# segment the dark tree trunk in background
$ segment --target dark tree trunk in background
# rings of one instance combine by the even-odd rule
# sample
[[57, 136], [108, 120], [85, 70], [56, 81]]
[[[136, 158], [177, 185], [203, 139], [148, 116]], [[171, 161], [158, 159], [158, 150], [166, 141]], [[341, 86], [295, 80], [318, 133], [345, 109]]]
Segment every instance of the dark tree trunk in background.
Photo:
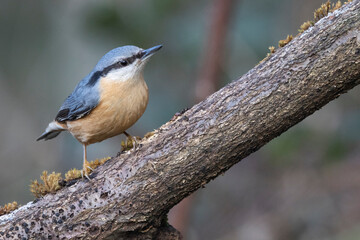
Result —
[[166, 223], [166, 213], [178, 202], [207, 183], [256, 150], [326, 104], [360, 83], [360, 0], [355, 0], [322, 20], [284, 47], [278, 50], [265, 61], [254, 68], [238, 80], [221, 89], [183, 114], [173, 119], [158, 129], [153, 136], [141, 142], [140, 148], [112, 159], [96, 170], [92, 181], [82, 180], [71, 186], [62, 189], [55, 194], [48, 194], [37, 202], [28, 204], [13, 213], [0, 217], [0, 236], [8, 236], [16, 239], [24, 237], [34, 239], [49, 238], [58, 239], [147, 239], [151, 238], [166, 239], [180, 238], [179, 234]]
[[[203, 56], [200, 63], [199, 76], [196, 80], [195, 85], [195, 91], [194, 98], [196, 102], [200, 102], [213, 93], [218, 90], [221, 83], [220, 75], [224, 62], [225, 42], [227, 38], [228, 27], [235, 3], [233, 0], [212, 0], [212, 10], [209, 16], [208, 36], [204, 40], [205, 47], [203, 50]], [[169, 211], [169, 222], [182, 233], [185, 233], [188, 225], [188, 221], [192, 205], [194, 195], [190, 195]], [[237, 5], [240, 2], [236, 2]]]
[[223, 64], [224, 56], [225, 45], [228, 27], [232, 9], [235, 5], [233, 0], [214, 0], [211, 24], [209, 30], [209, 34], [206, 39], [203, 55], [202, 61], [200, 65], [200, 69], [199, 76], [196, 82], [195, 91], [195, 97], [197, 102], [201, 101], [216, 91], [219, 87], [219, 76], [221, 72], [221, 68]]

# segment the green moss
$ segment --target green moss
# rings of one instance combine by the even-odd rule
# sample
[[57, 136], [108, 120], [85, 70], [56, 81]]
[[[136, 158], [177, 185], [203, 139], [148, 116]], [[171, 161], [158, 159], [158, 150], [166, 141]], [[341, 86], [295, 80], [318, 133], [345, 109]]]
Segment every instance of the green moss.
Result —
[[42, 183], [37, 181], [37, 180], [32, 181], [30, 185], [30, 190], [33, 194], [34, 196], [38, 198], [47, 194], [48, 193], [54, 193], [62, 187], [58, 184], [61, 179], [61, 173], [57, 173], [53, 172], [49, 175], [47, 171], [43, 171], [42, 176], [41, 174], [40, 178], [42, 181]]
[[[302, 24], [298, 30], [299, 34], [296, 37], [308, 29], [312, 26], [318, 21], [324, 17], [325, 17], [331, 12], [333, 12], [338, 9], [342, 6], [342, 4], [339, 0], [335, 4], [331, 4], [329, 0], [327, 2], [321, 5], [320, 8], [316, 9], [314, 13], [314, 19], [312, 20], [307, 21]], [[280, 40], [278, 44], [280, 48], [285, 46], [293, 39], [293, 35], [288, 35], [286, 39]], [[275, 48], [271, 47], [269, 47], [270, 51], [267, 55], [260, 63], [266, 60], [271, 54], [275, 52]], [[344, 3], [345, 5], [353, 0], [349, 0]]]
[[2, 207], [0, 205], [0, 216], [3, 215], [7, 214], [15, 210], [19, 207], [17, 202], [15, 200], [14, 202], [6, 204]]
[[278, 47], [283, 47], [289, 43], [293, 38], [293, 36], [292, 35], [288, 35], [286, 39], [282, 40], [280, 40], [278, 44], [280, 46]]

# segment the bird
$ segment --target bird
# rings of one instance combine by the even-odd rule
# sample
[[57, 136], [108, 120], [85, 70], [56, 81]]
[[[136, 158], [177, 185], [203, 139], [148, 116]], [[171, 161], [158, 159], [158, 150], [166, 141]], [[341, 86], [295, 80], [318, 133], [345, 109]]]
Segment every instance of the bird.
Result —
[[113, 49], [105, 54], [98, 62], [90, 73], [78, 83], [74, 90], [66, 99], [60, 108], [54, 120], [48, 124], [46, 130], [36, 140], [48, 140], [56, 137], [63, 131], [69, 131], [83, 146], [83, 164], [82, 175], [89, 179], [89, 175], [91, 168], [87, 159], [87, 146], [124, 133], [128, 138], [132, 136], [125, 131], [129, 128], [142, 116], [147, 106], [149, 97], [148, 88], [143, 76], [143, 70], [150, 57], [163, 47], [159, 45], [144, 50], [136, 46], [128, 45]]

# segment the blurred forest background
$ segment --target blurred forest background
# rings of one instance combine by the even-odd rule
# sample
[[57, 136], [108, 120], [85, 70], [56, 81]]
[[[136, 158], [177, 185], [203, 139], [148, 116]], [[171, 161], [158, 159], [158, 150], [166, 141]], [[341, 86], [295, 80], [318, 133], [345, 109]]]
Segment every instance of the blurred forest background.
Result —
[[[37, 179], [43, 170], [65, 172], [73, 167], [82, 168], [82, 147], [69, 133], [64, 133], [55, 139], [45, 142], [35, 141], [54, 117], [63, 101], [82, 78], [88, 74], [100, 58], [108, 51], [116, 47], [129, 44], [147, 48], [161, 43], [165, 47], [151, 59], [145, 70], [145, 78], [149, 86], [150, 98], [148, 107], [144, 115], [130, 130], [131, 134], [141, 136], [165, 123], [178, 111], [191, 106], [204, 97], [197, 90], [212, 88], [200, 79], [214, 68], [207, 69], [207, 60], [218, 56], [216, 79], [218, 88], [240, 77], [265, 57], [269, 47], [290, 34], [296, 35], [299, 27], [304, 21], [313, 19], [313, 12], [324, 0], [252, 0], [226, 1], [230, 6], [217, 35], [213, 33], [220, 1], [158, 0], [106, 1], [27, 1], [1, 0], [0, 21], [0, 205], [16, 200], [22, 205], [33, 199], [28, 189], [31, 180]], [[171, 214], [170, 219], [182, 232], [186, 239], [242, 239], [249, 240], [322, 239], [347, 240], [360, 238], [360, 86], [334, 101], [241, 162], [194, 194], [181, 210], [182, 216]], [[119, 150], [122, 135], [88, 147], [88, 158], [93, 159], [116, 155]], [[211, 40], [215, 37], [223, 37], [223, 44], [220, 53], [214, 56]]]

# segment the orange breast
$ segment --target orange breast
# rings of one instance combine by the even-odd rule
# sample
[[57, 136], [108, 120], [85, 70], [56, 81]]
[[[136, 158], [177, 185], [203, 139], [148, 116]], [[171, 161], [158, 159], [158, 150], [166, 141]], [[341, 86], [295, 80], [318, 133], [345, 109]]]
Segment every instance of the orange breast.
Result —
[[148, 102], [148, 88], [143, 78], [134, 80], [129, 80], [123, 82], [102, 78], [99, 83], [100, 85], [100, 101], [97, 107], [91, 111], [91, 113], [83, 118], [73, 121], [67, 122], [67, 128], [78, 141], [85, 144], [91, 144], [97, 142], [99, 142], [122, 133], [131, 126], [141, 117], [145, 110]]

